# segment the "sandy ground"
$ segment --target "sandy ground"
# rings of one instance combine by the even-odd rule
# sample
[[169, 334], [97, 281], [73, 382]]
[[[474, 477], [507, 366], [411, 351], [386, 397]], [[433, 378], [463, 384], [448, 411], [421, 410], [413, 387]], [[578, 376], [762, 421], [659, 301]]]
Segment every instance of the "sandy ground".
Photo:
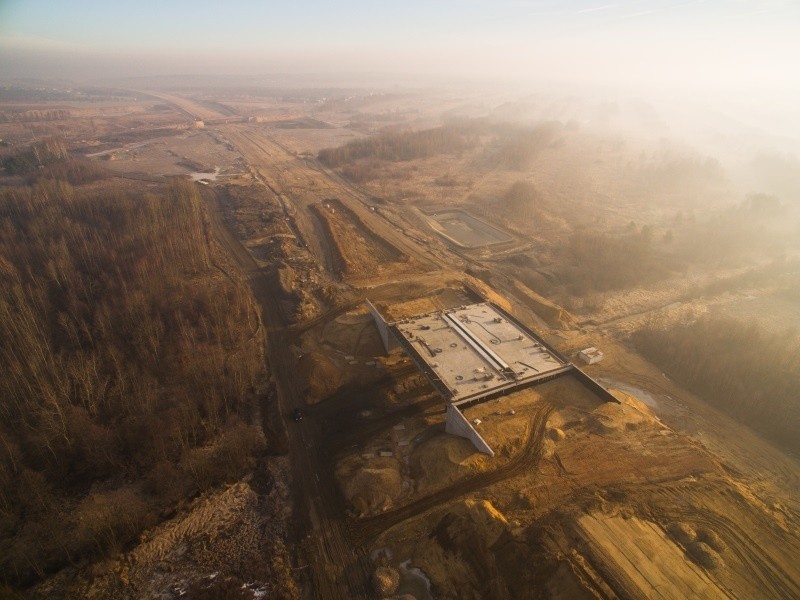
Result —
[[155, 137], [149, 140], [104, 151], [105, 166], [114, 172], [128, 175], [143, 174], [151, 176], [189, 176], [194, 173], [208, 173], [205, 178], [226, 180], [239, 175], [244, 171], [244, 164], [239, 155], [229, 149], [221, 138], [207, 131], [190, 129], [168, 137]]
[[664, 531], [656, 524], [633, 517], [627, 518], [599, 513], [590, 513], [579, 518], [575, 527], [593, 562], [602, 571], [613, 574], [619, 578], [617, 584], [623, 592], [633, 597], [643, 596], [668, 599], [697, 598], [709, 599], [723, 597], [726, 593], [708, 576], [702, 568], [690, 561], [685, 560], [682, 549], [668, 539]]

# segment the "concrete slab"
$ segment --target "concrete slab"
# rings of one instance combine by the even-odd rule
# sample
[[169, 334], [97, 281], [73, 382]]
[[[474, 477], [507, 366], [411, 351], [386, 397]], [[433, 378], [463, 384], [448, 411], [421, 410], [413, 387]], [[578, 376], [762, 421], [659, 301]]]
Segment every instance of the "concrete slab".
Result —
[[474, 400], [516, 386], [548, 377], [571, 368], [569, 364], [553, 353], [531, 332], [509, 318], [490, 303], [480, 303], [421, 315], [392, 324], [390, 328], [404, 347], [445, 397], [456, 405]]

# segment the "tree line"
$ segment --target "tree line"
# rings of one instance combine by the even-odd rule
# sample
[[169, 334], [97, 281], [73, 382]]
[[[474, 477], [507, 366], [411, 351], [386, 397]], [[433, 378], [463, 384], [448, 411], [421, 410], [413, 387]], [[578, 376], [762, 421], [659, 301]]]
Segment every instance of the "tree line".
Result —
[[583, 295], [595, 291], [606, 291], [623, 288], [648, 282], [663, 276], [669, 271], [663, 256], [654, 251], [652, 228], [645, 226], [638, 228], [634, 227], [623, 233], [614, 235], [585, 228], [579, 228], [573, 231], [563, 252], [565, 256], [565, 265], [560, 269], [559, 277], [575, 295]]
[[495, 139], [492, 160], [504, 168], [520, 171], [529, 169], [535, 158], [545, 149], [558, 143], [564, 130], [563, 124], [556, 121], [549, 121], [530, 127], [524, 127], [499, 124], [494, 126]]
[[469, 133], [457, 123], [420, 131], [400, 130], [388, 130], [373, 136], [351, 141], [339, 147], [323, 149], [318, 154], [319, 160], [327, 166], [334, 168], [349, 164], [361, 159], [372, 159], [388, 161], [404, 161], [428, 157], [436, 154], [460, 152], [470, 145]]
[[33, 184], [0, 191], [0, 582], [22, 587], [65, 565], [96, 558], [124, 547], [174, 503], [219, 482], [235, 480], [252, 465], [253, 458], [263, 445], [262, 433], [249, 423], [255, 400], [254, 390], [264, 376], [257, 310], [249, 289], [238, 278], [221, 274], [205, 208], [191, 182], [178, 182], [154, 194], [133, 194], [111, 181], [91, 186], [74, 186], [61, 179], [44, 178]]
[[69, 119], [72, 113], [66, 109], [51, 109], [49, 110], [27, 110], [18, 112], [6, 111], [0, 112], [0, 123], [19, 122], [30, 122], [49, 121]]
[[557, 140], [564, 127], [560, 122], [546, 122], [533, 126], [526, 126], [483, 119], [451, 119], [442, 126], [421, 130], [386, 129], [372, 136], [351, 141], [339, 147], [322, 149], [318, 154], [319, 160], [327, 166], [334, 168], [352, 164], [363, 159], [379, 160], [396, 162], [430, 157], [437, 154], [458, 153], [476, 145], [483, 135], [495, 140], [492, 148], [493, 160], [508, 168], [519, 169], [526, 168], [534, 156], [543, 149]]
[[[509, 187], [503, 196], [505, 207], [508, 212], [513, 218], [527, 221], [531, 221], [541, 212], [542, 208], [549, 204], [544, 198], [543, 194], [532, 184], [529, 182], [518, 180]], [[535, 227], [537, 223], [531, 223]]]
[[797, 393], [800, 388], [800, 338], [795, 331], [782, 334], [769, 333], [755, 324], [729, 319], [704, 317], [693, 322], [677, 324], [666, 328], [651, 324], [635, 333], [632, 340], [638, 350], [671, 376], [711, 404], [760, 433], [765, 437], [794, 451], [800, 450], [800, 404]]

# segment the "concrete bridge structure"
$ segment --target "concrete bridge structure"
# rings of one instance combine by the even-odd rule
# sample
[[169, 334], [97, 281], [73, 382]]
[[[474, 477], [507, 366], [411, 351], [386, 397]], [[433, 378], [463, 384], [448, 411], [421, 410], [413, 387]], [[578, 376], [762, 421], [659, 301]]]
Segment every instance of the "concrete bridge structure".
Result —
[[446, 432], [469, 439], [478, 450], [493, 456], [494, 452], [460, 411], [464, 408], [516, 390], [562, 376], [576, 369], [567, 359], [506, 312], [487, 301], [424, 314], [388, 323], [368, 300], [368, 307], [374, 319], [387, 352], [400, 347], [408, 354], [442, 396], [447, 406]]

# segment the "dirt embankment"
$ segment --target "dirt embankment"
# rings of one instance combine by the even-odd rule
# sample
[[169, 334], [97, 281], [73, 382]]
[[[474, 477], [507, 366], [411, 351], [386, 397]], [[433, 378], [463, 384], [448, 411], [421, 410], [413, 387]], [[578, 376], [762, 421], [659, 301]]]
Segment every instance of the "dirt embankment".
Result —
[[328, 238], [332, 241], [335, 271], [342, 277], [372, 276], [391, 271], [401, 270], [409, 264], [409, 257], [365, 225], [357, 215], [337, 199], [329, 199], [320, 204], [311, 205], [311, 210], [318, 216], [324, 227]]
[[315, 404], [328, 397], [342, 384], [342, 374], [339, 368], [326, 356], [318, 352], [310, 352], [299, 358], [297, 371], [299, 379], [303, 384], [304, 400], [309, 404]]
[[280, 458], [264, 463], [259, 473], [235, 484], [197, 499], [175, 517], [144, 533], [139, 544], [129, 551], [115, 558], [78, 573], [65, 571], [32, 590], [32, 598], [77, 597], [97, 600], [113, 597], [146, 597], [177, 598], [188, 594], [193, 597], [202, 594], [225, 594], [227, 590], [240, 589], [243, 598], [268, 596], [300, 598], [291, 569], [290, 551], [286, 544], [291, 516], [288, 482], [289, 478], [287, 458]]

